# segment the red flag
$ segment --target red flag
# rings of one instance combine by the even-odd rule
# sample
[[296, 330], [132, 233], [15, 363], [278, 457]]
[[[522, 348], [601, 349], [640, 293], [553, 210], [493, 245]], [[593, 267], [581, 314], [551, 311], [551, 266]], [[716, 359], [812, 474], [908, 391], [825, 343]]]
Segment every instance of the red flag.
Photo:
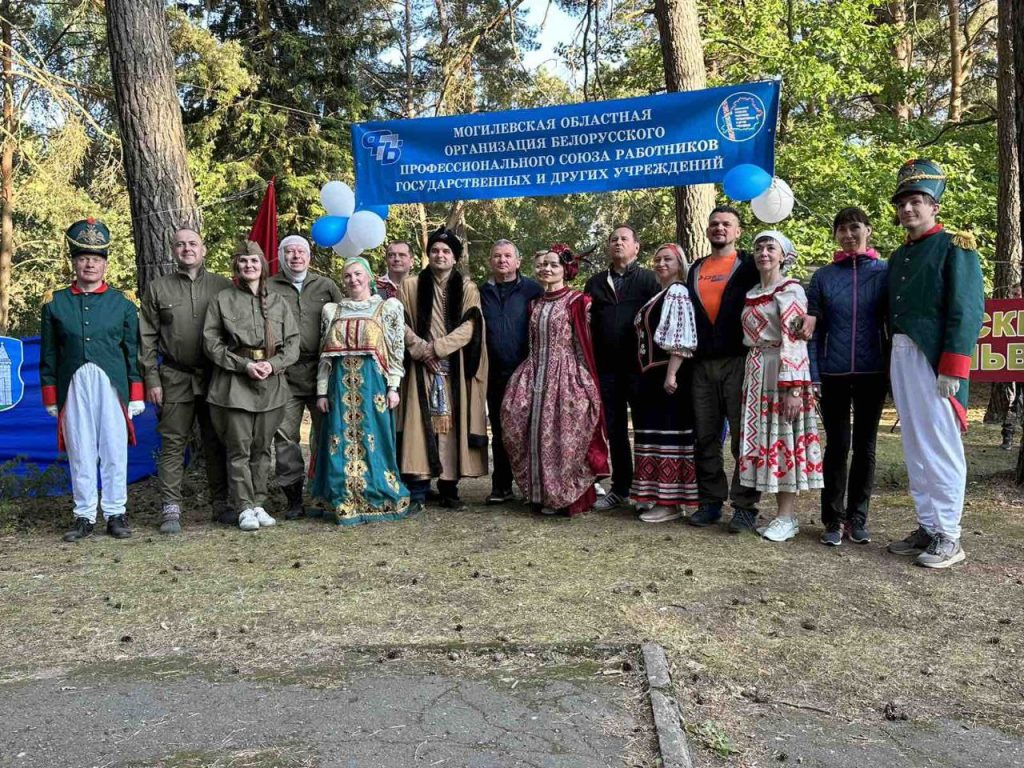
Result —
[[276, 206], [275, 177], [272, 178], [268, 185], [255, 221], [249, 234], [249, 239], [260, 244], [268, 263], [270, 275], [276, 274], [279, 270], [278, 254], [277, 211]]

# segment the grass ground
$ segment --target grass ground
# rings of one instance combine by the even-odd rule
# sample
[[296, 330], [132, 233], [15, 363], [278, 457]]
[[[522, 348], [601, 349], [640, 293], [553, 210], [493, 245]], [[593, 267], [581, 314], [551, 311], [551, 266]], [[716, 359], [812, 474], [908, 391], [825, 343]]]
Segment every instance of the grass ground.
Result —
[[[924, 721], [946, 718], [981, 724], [1024, 736], [1024, 515], [1021, 492], [1011, 484], [1015, 454], [998, 450], [998, 428], [983, 426], [976, 410], [966, 441], [970, 470], [964, 535], [967, 563], [949, 571], [928, 571], [886, 554], [883, 546], [915, 526], [899, 444], [888, 410], [880, 432], [878, 486], [872, 516], [873, 544], [828, 549], [818, 544], [817, 493], [800, 497], [801, 536], [783, 546], [676, 523], [647, 526], [625, 511], [573, 519], [533, 517], [520, 505], [494, 508], [475, 503], [462, 515], [432, 509], [406, 522], [344, 530], [310, 519], [251, 534], [209, 524], [207, 506], [198, 501], [186, 516], [184, 536], [168, 538], [155, 533], [157, 500], [151, 484], [133, 485], [129, 507], [137, 534], [124, 543], [101, 536], [74, 546], [59, 542], [71, 508], [67, 498], [0, 502], [0, 682], [102, 659], [140, 661], [180, 657], [254, 673], [339, 657], [352, 646], [404, 647], [630, 645], [650, 638], [664, 645], [673, 659], [679, 696], [694, 739], [704, 750], [742, 762], [754, 749], [729, 704], [738, 700], [811, 708], [845, 720], [880, 720], [888, 714]], [[481, 501], [489, 487], [481, 480], [463, 487], [469, 502]], [[190, 498], [202, 498], [200, 479], [189, 476]]]

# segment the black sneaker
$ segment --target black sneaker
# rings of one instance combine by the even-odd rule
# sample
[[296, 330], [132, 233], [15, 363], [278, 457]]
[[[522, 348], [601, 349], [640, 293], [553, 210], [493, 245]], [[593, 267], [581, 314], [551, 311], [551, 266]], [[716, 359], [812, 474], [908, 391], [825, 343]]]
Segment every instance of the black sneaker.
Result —
[[757, 523], [758, 511], [753, 509], [734, 508], [733, 514], [728, 526], [729, 533], [753, 532], [757, 532]]
[[94, 524], [90, 522], [84, 517], [75, 517], [73, 527], [63, 535], [64, 542], [74, 542], [92, 536], [94, 531]]
[[238, 523], [239, 513], [228, 507], [224, 507], [216, 516], [215, 519], [219, 524], [233, 526], [237, 526]]
[[865, 523], [856, 521], [854, 522], [847, 522], [844, 527], [845, 533], [851, 542], [859, 544], [866, 544], [871, 542], [871, 536], [870, 532], [867, 528]]
[[107, 533], [112, 537], [119, 539], [131, 538], [132, 532], [128, 526], [124, 514], [111, 516], [107, 521]]
[[687, 522], [691, 525], [698, 527], [707, 527], [715, 524], [719, 522], [722, 516], [722, 503], [707, 503], [700, 505], [696, 511], [688, 517]]
[[514, 500], [514, 495], [512, 489], [502, 490], [496, 490], [491, 490], [491, 492], [486, 499], [486, 505], [493, 505], [502, 504]]
[[916, 530], [911, 533], [903, 540], [891, 542], [887, 548], [890, 553], [905, 556], [917, 556], [926, 551], [932, 543], [933, 537], [923, 527], [919, 526]]

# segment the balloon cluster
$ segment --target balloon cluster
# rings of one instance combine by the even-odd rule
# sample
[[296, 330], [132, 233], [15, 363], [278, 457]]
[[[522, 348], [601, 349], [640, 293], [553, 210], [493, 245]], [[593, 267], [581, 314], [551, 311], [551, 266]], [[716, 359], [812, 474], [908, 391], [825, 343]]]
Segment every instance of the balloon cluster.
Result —
[[357, 204], [354, 191], [346, 184], [340, 181], [329, 181], [320, 190], [320, 200], [327, 214], [314, 221], [311, 233], [313, 241], [321, 247], [331, 247], [339, 255], [346, 259], [360, 255], [363, 251], [381, 246], [386, 237], [386, 220], [389, 214], [388, 205], [368, 206]]
[[777, 177], [773, 177], [760, 167], [752, 164], [742, 164], [734, 167], [727, 172], [723, 180], [723, 187], [727, 196], [734, 200], [749, 201], [754, 215], [762, 222], [774, 224], [786, 219], [792, 212], [796, 198], [789, 185], [783, 180]]

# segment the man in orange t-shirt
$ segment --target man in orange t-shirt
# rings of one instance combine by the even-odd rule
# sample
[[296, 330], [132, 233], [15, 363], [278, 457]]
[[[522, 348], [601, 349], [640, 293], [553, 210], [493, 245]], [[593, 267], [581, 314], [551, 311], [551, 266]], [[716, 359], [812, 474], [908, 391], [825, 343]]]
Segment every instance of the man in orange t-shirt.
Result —
[[727, 498], [734, 509], [728, 530], [735, 532], [756, 530], [758, 491], [739, 484], [738, 470], [734, 469], [730, 484], [725, 477], [721, 438], [723, 421], [728, 420], [734, 461], [738, 457], [742, 420], [742, 390], [746, 355], [741, 320], [746, 292], [759, 282], [759, 274], [750, 255], [737, 250], [736, 244], [742, 232], [740, 215], [733, 207], [719, 205], [710, 215], [707, 234], [712, 250], [711, 255], [697, 261], [690, 270], [687, 281], [693, 300], [698, 339], [692, 385], [696, 439], [695, 454], [700, 506], [689, 519], [690, 524], [703, 527], [713, 525], [721, 518], [723, 505]]

